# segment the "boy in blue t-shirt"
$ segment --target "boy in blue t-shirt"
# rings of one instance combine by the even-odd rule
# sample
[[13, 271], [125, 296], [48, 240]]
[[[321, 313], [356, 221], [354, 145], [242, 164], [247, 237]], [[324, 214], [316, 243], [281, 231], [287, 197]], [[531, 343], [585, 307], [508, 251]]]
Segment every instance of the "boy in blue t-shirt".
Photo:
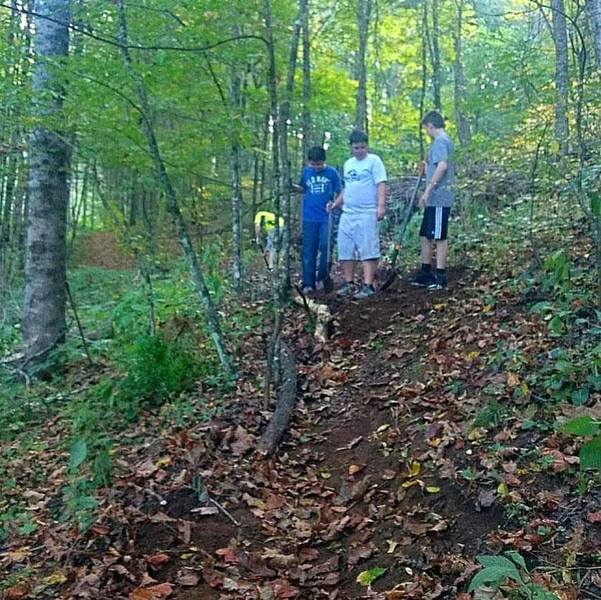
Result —
[[[329, 281], [328, 248], [328, 212], [326, 207], [342, 189], [341, 179], [335, 168], [325, 165], [326, 155], [325, 149], [317, 146], [311, 148], [308, 153], [308, 166], [304, 167], [299, 185], [293, 187], [297, 191], [303, 193], [303, 208], [302, 273], [302, 285], [304, 293], [309, 293], [317, 287], [326, 287]], [[319, 265], [317, 268], [317, 256], [319, 252]]]

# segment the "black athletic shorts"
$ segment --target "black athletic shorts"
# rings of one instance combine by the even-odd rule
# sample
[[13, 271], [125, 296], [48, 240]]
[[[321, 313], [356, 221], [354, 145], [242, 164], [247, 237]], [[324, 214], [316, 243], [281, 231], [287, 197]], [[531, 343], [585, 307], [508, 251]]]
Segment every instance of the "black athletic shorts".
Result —
[[424, 213], [422, 223], [420, 229], [420, 236], [425, 237], [430, 240], [446, 240], [447, 238], [449, 215], [450, 217], [451, 207], [426, 207]]

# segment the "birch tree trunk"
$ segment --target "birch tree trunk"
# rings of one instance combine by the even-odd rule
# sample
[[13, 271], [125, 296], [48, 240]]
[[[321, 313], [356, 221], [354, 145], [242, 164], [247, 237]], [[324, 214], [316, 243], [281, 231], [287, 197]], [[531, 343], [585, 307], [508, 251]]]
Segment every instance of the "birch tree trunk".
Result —
[[[241, 83], [240, 77], [233, 67], [231, 77], [231, 97], [232, 113], [235, 121], [232, 133], [233, 137], [231, 151], [231, 166], [232, 188], [231, 192], [232, 208], [232, 235], [233, 257], [232, 271], [235, 290], [239, 293], [242, 287], [243, 272], [242, 255], [241, 214], [242, 195], [241, 176], [241, 167], [240, 163], [241, 153], [240, 134], [238, 130], [242, 117]], [[239, 35], [238, 27], [234, 27], [233, 36]]]
[[294, 82], [296, 70], [299, 43], [302, 23], [302, 8], [299, 1], [299, 13], [294, 23], [291, 41], [286, 85], [284, 98], [281, 104], [280, 115], [279, 143], [282, 174], [282, 184], [281, 191], [284, 205], [279, 207], [285, 220], [283, 243], [284, 254], [283, 259], [284, 267], [282, 285], [284, 295], [290, 289], [291, 254], [290, 252], [293, 217], [291, 206], [291, 194], [290, 190], [291, 176], [291, 164], [288, 145], [288, 122], [290, 117], [292, 96], [294, 89]]
[[233, 375], [217, 312], [212, 300], [185, 222], [180, 210], [175, 191], [168, 173], [159, 148], [151, 115], [150, 107], [145, 87], [142, 78], [135, 69], [127, 46], [128, 42], [127, 24], [125, 8], [125, 0], [118, 0], [119, 16], [119, 37], [122, 55], [125, 66], [136, 87], [141, 109], [141, 115], [145, 134], [148, 142], [150, 155], [153, 161], [159, 182], [167, 200], [167, 207], [178, 233], [179, 241], [191, 269], [193, 280], [207, 319], [208, 328], [223, 368], [227, 375]]
[[562, 157], [566, 155], [568, 150], [568, 138], [569, 134], [567, 113], [568, 107], [568, 87], [569, 83], [568, 64], [568, 46], [565, 8], [563, 0], [551, 0], [553, 34], [555, 50], [555, 72], [556, 94], [555, 119], [555, 138], [559, 145], [559, 155]]
[[30, 167], [28, 183], [28, 220], [26, 250], [25, 291], [22, 326], [26, 363], [30, 369], [55, 345], [64, 341], [66, 330], [65, 305], [66, 299], [66, 222], [69, 197], [69, 175], [70, 151], [61, 132], [50, 129], [43, 124], [45, 119], [52, 118], [54, 123], [59, 122], [63, 106], [64, 91], [54, 74], [58, 61], [68, 55], [69, 35], [68, 27], [69, 17], [69, 0], [36, 0], [35, 35], [34, 43], [35, 61], [32, 83], [33, 95], [33, 113], [37, 123], [30, 137]]
[[311, 83], [310, 32], [309, 18], [310, 14], [309, 5], [309, 0], [300, 0], [300, 9], [302, 24], [302, 30], [303, 64], [302, 68], [303, 76], [303, 112], [302, 116], [303, 130], [303, 140], [302, 147], [303, 161], [307, 159], [308, 150], [313, 144], [312, 116], [311, 111], [312, 90]]
[[357, 0], [357, 19], [359, 39], [359, 47], [357, 57], [357, 72], [358, 84], [356, 102], [355, 128], [368, 132], [367, 107], [367, 76], [366, 59], [370, 18], [372, 7], [372, 0]]
[[601, 71], [601, 0], [586, 0], [586, 9], [590, 20], [594, 39], [595, 55], [595, 65], [597, 70]]
[[[265, 26], [265, 37], [267, 41], [268, 57], [268, 72], [267, 85], [270, 101], [272, 161], [272, 194], [275, 200], [275, 212], [278, 217], [281, 213], [281, 194], [282, 186], [280, 149], [282, 136], [281, 132], [282, 124], [278, 107], [277, 75], [271, 6], [270, 0], [263, 0], [263, 14]], [[274, 380], [278, 381], [280, 370], [280, 345], [283, 322], [284, 302], [284, 290], [280, 273], [281, 267], [279, 252], [277, 252], [273, 275], [274, 279], [272, 287], [273, 292], [274, 320], [273, 332], [268, 345], [267, 354], [264, 390], [264, 405], [268, 406], [271, 393], [271, 386]]]

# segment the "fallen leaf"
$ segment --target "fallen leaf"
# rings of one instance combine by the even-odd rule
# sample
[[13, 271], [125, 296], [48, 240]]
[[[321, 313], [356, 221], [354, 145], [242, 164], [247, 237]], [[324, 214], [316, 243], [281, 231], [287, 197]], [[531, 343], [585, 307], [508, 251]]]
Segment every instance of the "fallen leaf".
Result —
[[139, 588], [129, 593], [129, 600], [157, 600], [168, 597], [173, 593], [173, 589], [170, 583], [164, 583], [153, 586], [143, 588]]
[[235, 553], [231, 548], [221, 548], [214, 551], [218, 556], [222, 557], [225, 562], [234, 563], [238, 563], [238, 558]]
[[518, 387], [520, 385], [520, 381], [516, 374], [512, 373], [513, 372], [508, 372], [507, 375], [507, 386], [511, 389]]
[[145, 559], [152, 569], [156, 570], [160, 568], [164, 564], [170, 560], [169, 556], [160, 553], [150, 556], [145, 556]]
[[408, 477], [415, 477], [420, 474], [421, 470], [421, 465], [417, 460], [413, 460], [409, 463], [408, 468]]
[[588, 513], [588, 519], [590, 523], [597, 523], [601, 522], [601, 511], [596, 511], [598, 512], [594, 512]]
[[67, 581], [67, 577], [62, 571], [57, 571], [45, 579], [46, 584], [49, 586], [59, 585]]
[[256, 447], [256, 441], [255, 437], [250, 434], [242, 427], [238, 426], [234, 433], [234, 441], [230, 445], [231, 449], [234, 454], [241, 455], [245, 454], [249, 450], [254, 447]]
[[415, 479], [411, 479], [413, 480], [408, 480], [402, 483], [402, 488], [408, 488], [412, 487], [416, 485], [420, 485], [423, 486], [423, 482], [421, 480]]
[[383, 575], [388, 569], [381, 567], [374, 567], [374, 568], [364, 571], [359, 574], [356, 579], [357, 583], [365, 587], [369, 586], [374, 581]]
[[487, 508], [491, 507], [494, 504], [497, 494], [496, 490], [482, 490], [478, 497], [478, 503], [480, 507]]
[[25, 598], [29, 595], [29, 588], [24, 584], [18, 584], [9, 588], [5, 592], [7, 600], [19, 600]]
[[348, 450], [352, 449], [364, 439], [363, 436], [358, 436], [352, 440], [347, 444], [336, 449], [336, 451], [341, 451]]
[[348, 468], [348, 476], [352, 476], [360, 472], [364, 469], [366, 465], [364, 464], [351, 464]]
[[182, 586], [187, 587], [194, 587], [198, 585], [200, 579], [199, 575], [193, 572], [180, 572], [177, 577], [175, 583]]

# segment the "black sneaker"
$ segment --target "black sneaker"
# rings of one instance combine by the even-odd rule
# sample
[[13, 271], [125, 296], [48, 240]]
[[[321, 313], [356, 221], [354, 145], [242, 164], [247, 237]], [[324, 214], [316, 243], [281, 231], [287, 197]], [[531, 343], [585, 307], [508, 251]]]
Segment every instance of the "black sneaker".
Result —
[[420, 287], [428, 287], [435, 283], [435, 279], [434, 275], [430, 272], [425, 272], [427, 271], [420, 270], [414, 279], [411, 283], [413, 286]]
[[428, 287], [429, 290], [441, 290], [446, 288], [448, 283], [447, 279], [446, 274], [442, 273], [436, 273], [434, 276], [434, 280]]

